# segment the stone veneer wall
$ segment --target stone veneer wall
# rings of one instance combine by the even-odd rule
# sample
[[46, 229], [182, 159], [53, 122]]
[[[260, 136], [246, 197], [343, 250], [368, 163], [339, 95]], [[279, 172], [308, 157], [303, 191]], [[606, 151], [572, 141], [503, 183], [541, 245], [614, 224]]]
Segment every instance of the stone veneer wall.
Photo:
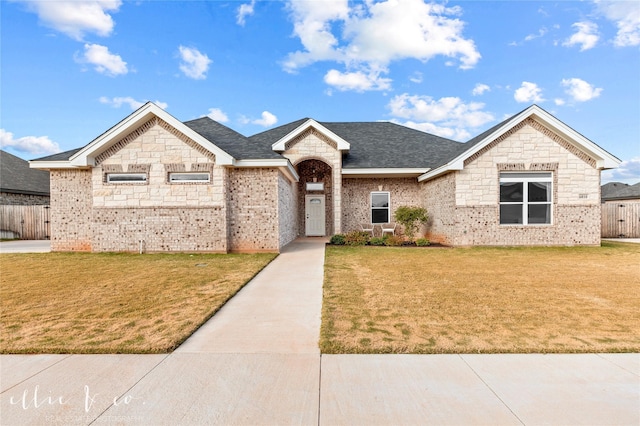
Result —
[[4, 192], [0, 192], [0, 205], [50, 205], [50, 196], [39, 195], [25, 194], [20, 194]]
[[230, 251], [276, 251], [280, 248], [279, 239], [280, 235], [278, 213], [279, 203], [279, 170], [275, 168], [237, 168], [239, 169], [229, 169], [227, 200], [228, 198], [228, 215], [229, 247]]
[[92, 205], [91, 170], [50, 170], [51, 202], [51, 251], [92, 251], [92, 231], [91, 227]]
[[444, 244], [452, 244], [455, 238], [456, 228], [456, 209], [455, 205], [456, 193], [456, 184], [455, 173], [449, 173], [421, 184], [420, 185], [424, 206], [427, 210], [429, 217], [429, 221], [426, 228], [426, 235], [430, 240]]
[[342, 231], [345, 233], [356, 230], [360, 230], [360, 223], [371, 223], [371, 207], [370, 196], [371, 192], [386, 191], [390, 192], [390, 221], [394, 221], [393, 214], [398, 206], [405, 205], [417, 206], [422, 205], [422, 201], [420, 188], [416, 178], [343, 178], [342, 198], [343, 204]]
[[[281, 154], [286, 158], [295, 166], [304, 160], [313, 159], [321, 160], [326, 163], [331, 167], [332, 175], [332, 206], [331, 210], [333, 217], [333, 225], [327, 227], [326, 232], [330, 232], [337, 233], [341, 232], [342, 226], [341, 222], [342, 216], [341, 208], [342, 180], [342, 154], [337, 148], [337, 144], [312, 128], [303, 133], [286, 145], [286, 150]], [[302, 230], [302, 235], [304, 235], [304, 220], [299, 225]]]
[[[600, 243], [600, 173], [595, 167], [595, 160], [587, 156], [533, 119], [528, 119], [508, 132], [466, 161], [464, 169], [456, 173], [456, 232], [453, 245], [596, 245]], [[553, 171], [553, 190], [552, 225], [499, 225], [499, 172], [506, 170], [531, 171]]]
[[283, 247], [294, 240], [298, 237], [298, 217], [297, 213], [298, 201], [298, 193], [295, 182], [290, 182], [280, 171], [278, 174], [278, 209], [279, 231], [279, 249]]

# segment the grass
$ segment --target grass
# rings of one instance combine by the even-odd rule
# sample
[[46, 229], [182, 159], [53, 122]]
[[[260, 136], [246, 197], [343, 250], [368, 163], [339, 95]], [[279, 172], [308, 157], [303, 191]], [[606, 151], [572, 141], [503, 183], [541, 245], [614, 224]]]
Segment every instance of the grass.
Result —
[[640, 352], [640, 245], [604, 242], [602, 247], [427, 249], [364, 247], [327, 247], [320, 347], [323, 353], [429, 353]]
[[202, 254], [162, 254], [144, 255], [124, 254], [45, 253], [41, 254], [0, 254], [0, 353], [164, 353], [173, 350], [209, 318], [248, 281], [274, 258], [276, 254], [232, 254], [224, 255]]

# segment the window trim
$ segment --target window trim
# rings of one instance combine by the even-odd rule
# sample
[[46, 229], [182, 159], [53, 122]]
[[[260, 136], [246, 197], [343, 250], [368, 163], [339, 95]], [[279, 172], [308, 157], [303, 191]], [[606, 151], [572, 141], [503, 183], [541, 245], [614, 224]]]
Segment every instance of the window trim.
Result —
[[[148, 184], [148, 177], [147, 173], [143, 172], [107, 172], [105, 178], [105, 182], [109, 184]], [[143, 178], [141, 179], [119, 180], [112, 180], [112, 176], [138, 176]]]
[[[193, 183], [197, 183], [204, 184], [211, 183], [211, 173], [208, 171], [186, 172], [182, 171], [175, 171], [173, 172], [169, 172], [167, 177], [168, 183], [172, 184]], [[173, 177], [175, 175], [206, 175], [206, 179], [186, 179], [174, 180]]]
[[[498, 186], [498, 221], [500, 226], [549, 226], [554, 224], [554, 215], [553, 211], [554, 199], [554, 175], [552, 171], [529, 172], [500, 172]], [[523, 183], [523, 202], [504, 202], [500, 200], [500, 189], [502, 183]], [[500, 207], [503, 205], [522, 205], [522, 223], [501, 223]], [[549, 193], [549, 199], [544, 202], [535, 201], [533, 202], [528, 200], [529, 183], [549, 183], [551, 186]], [[549, 205], [549, 223], [529, 223], [529, 205]]]
[[[372, 191], [370, 194], [370, 207], [369, 205], [371, 224], [389, 223], [391, 220], [391, 199], [389, 191]], [[373, 207], [373, 198], [374, 194], [386, 194], [387, 198], [387, 207]], [[387, 222], [374, 222], [373, 213], [374, 209], [377, 210], [387, 210]]]

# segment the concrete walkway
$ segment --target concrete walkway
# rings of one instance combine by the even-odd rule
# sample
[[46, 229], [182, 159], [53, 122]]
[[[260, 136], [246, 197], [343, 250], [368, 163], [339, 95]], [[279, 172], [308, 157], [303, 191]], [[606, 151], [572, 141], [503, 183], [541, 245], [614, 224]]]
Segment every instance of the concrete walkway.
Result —
[[13, 240], [11, 241], [0, 241], [0, 253], [34, 253], [51, 252], [51, 247], [50, 240]]
[[167, 355], [7, 355], [0, 357], [0, 425], [47, 424], [203, 425], [207, 424], [270, 425], [291, 424], [302, 425], [543, 424], [640, 424], [640, 354], [525, 355], [319, 355], [318, 347], [324, 251], [324, 240], [297, 240], [174, 353]]

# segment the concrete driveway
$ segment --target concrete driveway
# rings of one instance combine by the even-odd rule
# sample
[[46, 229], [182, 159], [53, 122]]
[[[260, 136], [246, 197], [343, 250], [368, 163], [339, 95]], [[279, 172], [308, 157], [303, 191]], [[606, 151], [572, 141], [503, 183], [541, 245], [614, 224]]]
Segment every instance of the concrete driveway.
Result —
[[0, 242], [0, 253], [31, 253], [50, 252], [51, 250], [50, 240], [16, 240], [12, 241], [8, 241]]
[[297, 240], [237, 294], [226, 306], [172, 354], [146, 355], [5, 355], [0, 357], [0, 425], [34, 424], [219, 425], [338, 425], [509, 424], [640, 425], [640, 354], [490, 355], [321, 355], [318, 351], [324, 254], [324, 239]]

